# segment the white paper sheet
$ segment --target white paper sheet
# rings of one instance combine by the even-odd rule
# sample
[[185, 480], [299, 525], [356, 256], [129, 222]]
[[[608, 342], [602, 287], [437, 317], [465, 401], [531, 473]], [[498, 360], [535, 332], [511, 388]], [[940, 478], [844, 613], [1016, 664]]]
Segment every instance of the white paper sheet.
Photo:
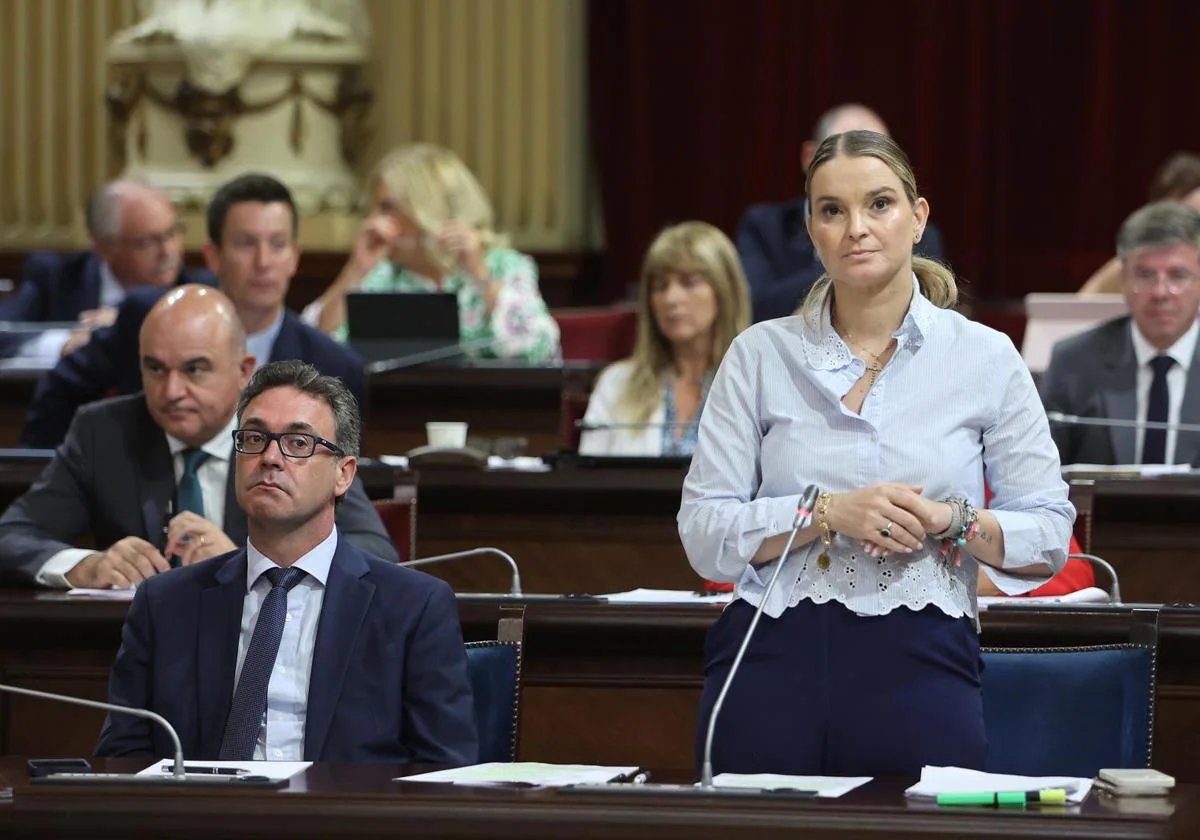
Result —
[[416, 781], [449, 783], [465, 785], [524, 784], [543, 786], [562, 786], [574, 784], [602, 784], [633, 775], [639, 768], [635, 766], [615, 766], [554, 764], [531, 762], [492, 762], [410, 776], [400, 777], [395, 781]]
[[906, 796], [919, 799], [932, 799], [943, 793], [1016, 792], [1062, 788], [1066, 790], [1068, 803], [1080, 804], [1091, 789], [1094, 779], [1067, 777], [1036, 777], [987, 773], [963, 768], [926, 766], [922, 768], [921, 780], [906, 791]]
[[[313, 763], [308, 761], [297, 762], [279, 761], [202, 761], [185, 759], [185, 773], [191, 768], [224, 768], [244, 770], [248, 775], [265, 776], [273, 780], [284, 780], [304, 771]], [[140, 772], [136, 775], [160, 775], [173, 770], [174, 763], [173, 759], [164, 759]]]
[[801, 776], [774, 774], [745, 774], [723, 773], [715, 776], [713, 780], [714, 786], [721, 787], [775, 790], [815, 791], [819, 798], [837, 798], [871, 781], [873, 777], [847, 777]]
[[137, 589], [102, 589], [74, 588], [67, 591], [67, 595], [76, 597], [131, 601]]
[[665, 604], [686, 603], [712, 603], [721, 604], [730, 602], [733, 596], [733, 592], [723, 592], [706, 595], [697, 592], [685, 590], [670, 590], [641, 588], [624, 592], [614, 593], [597, 596], [606, 599], [611, 603], [624, 603], [628, 604], [645, 603]]
[[1015, 597], [997, 596], [982, 596], [977, 599], [980, 608], [998, 604], [1013, 605], [1057, 604], [1088, 603], [1110, 603], [1110, 595], [1104, 590], [1097, 587], [1089, 587], [1084, 589], [1058, 596]]
[[1122, 464], [1116, 465], [1102, 464], [1076, 463], [1061, 467], [1064, 475], [1083, 474], [1093, 474], [1136, 477], [1153, 477], [1173, 475], [1185, 475], [1195, 471], [1190, 464], [1148, 464], [1144, 465]]

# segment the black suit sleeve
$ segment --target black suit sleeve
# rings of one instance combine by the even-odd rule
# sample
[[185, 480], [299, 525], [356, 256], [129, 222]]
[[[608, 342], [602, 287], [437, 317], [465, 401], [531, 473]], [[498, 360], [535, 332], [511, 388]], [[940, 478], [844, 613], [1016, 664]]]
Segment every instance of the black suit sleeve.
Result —
[[738, 227], [736, 242], [738, 254], [749, 286], [755, 322], [791, 315], [799, 305], [802, 294], [816, 277], [807, 280], [801, 275], [790, 277], [779, 275], [770, 254], [769, 239], [763, 228], [764, 219], [752, 208], [743, 215]]
[[337, 508], [335, 516], [339, 534], [360, 550], [379, 559], [394, 563], [399, 562], [399, 552], [390, 538], [382, 521], [368, 497], [360, 478], [356, 477]]
[[[123, 626], [121, 644], [110, 673], [108, 703], [143, 709], [155, 706], [150, 690], [152, 625], [146, 586], [140, 586], [135, 593]], [[95, 751], [95, 755], [108, 757], [150, 755], [154, 754], [153, 722], [131, 715], [110, 713], [105, 720]]]
[[[109, 395], [120, 387], [120, 371], [138, 358], [136, 348], [130, 350], [130, 333], [135, 343], [144, 311], [131, 312], [129, 305], [121, 305], [116, 324], [95, 331], [88, 343], [61, 359], [38, 383], [33, 400], [28, 410], [20, 441], [21, 446], [33, 448], [54, 448], [64, 439], [72, 418], [81, 406]], [[136, 316], [137, 324], [131, 323]]]
[[438, 580], [422, 611], [414, 632], [408, 643], [402, 710], [404, 741], [413, 762], [447, 765], [467, 765], [477, 762], [479, 748], [472, 693], [454, 593], [447, 584]]
[[34, 254], [27, 258], [22, 267], [20, 282], [14, 294], [0, 302], [0, 321], [34, 322], [47, 320], [50, 302], [47, 297], [53, 285], [53, 278], [58, 266], [57, 258], [51, 259], [44, 254]]
[[70, 427], [65, 440], [37, 481], [0, 516], [0, 571], [6, 577], [32, 584], [44, 563], [59, 551], [74, 547], [71, 542], [92, 530], [91, 515], [95, 490], [93, 465], [96, 444], [94, 431], [87, 415], [82, 415]]

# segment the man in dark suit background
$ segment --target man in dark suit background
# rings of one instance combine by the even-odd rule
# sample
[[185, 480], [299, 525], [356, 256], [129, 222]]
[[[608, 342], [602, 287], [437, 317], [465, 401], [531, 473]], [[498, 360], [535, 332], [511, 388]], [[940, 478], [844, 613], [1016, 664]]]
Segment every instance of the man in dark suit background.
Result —
[[[824, 270], [808, 235], [805, 220], [805, 195], [781, 204], [761, 204], [750, 207], [739, 222], [736, 241], [738, 253], [750, 287], [754, 322], [792, 315], [812, 285]], [[888, 135], [888, 129], [879, 116], [861, 104], [844, 104], [827, 111], [817, 122], [811, 139], [803, 144], [801, 150], [802, 169], [806, 172], [818, 146], [829, 136], [853, 130], [869, 130]], [[914, 251], [919, 255], [942, 260], [941, 232], [931, 223], [926, 225], [924, 232]]]
[[[204, 248], [206, 263], [233, 304], [247, 333], [247, 347], [260, 366], [275, 360], [300, 359], [344, 381], [362, 405], [364, 397], [363, 361], [358, 354], [304, 323], [285, 307], [285, 296], [300, 259], [297, 210], [289, 189], [271, 176], [250, 173], [226, 183], [214, 194], [207, 211], [208, 241]], [[86, 346], [67, 356], [42, 378], [36, 389], [21, 437], [21, 446], [47, 449], [59, 445], [77, 407], [114, 393], [134, 393], [141, 387], [137, 356], [139, 330], [147, 312], [164, 291], [147, 289], [131, 293], [119, 309], [114, 325], [97, 331]]]
[[[1200, 424], [1200, 365], [1197, 312], [1200, 302], [1200, 213], [1181, 203], [1163, 202], [1148, 205], [1130, 214], [1118, 232], [1117, 251], [1122, 267], [1122, 289], [1130, 314], [1056, 343], [1042, 381], [1041, 393], [1046, 410], [1090, 418]], [[1200, 456], [1200, 434], [1176, 430], [1094, 426], [1052, 422], [1051, 428], [1063, 464], [1194, 464]]]
[[0, 303], [0, 321], [31, 322], [81, 322], [86, 328], [74, 332], [55, 330], [27, 337], [6, 337], [0, 348], [4, 355], [22, 355], [52, 361], [86, 343], [91, 329], [113, 323], [117, 308], [129, 290], [142, 287], [168, 287], [177, 283], [208, 280], [206, 271], [193, 276], [182, 270], [182, 231], [170, 201], [154, 187], [136, 181], [120, 180], [105, 184], [90, 197], [85, 208], [85, 222], [93, 247], [90, 251], [65, 255], [49, 252], [33, 252], [23, 264], [20, 282], [14, 294]]
[[[185, 566], [232, 550], [245, 541], [247, 519], [235, 500], [232, 468], [234, 414], [239, 396], [255, 365], [245, 346], [245, 332], [230, 300], [212, 287], [191, 285], [170, 291], [151, 311], [141, 328], [141, 370], [145, 393], [96, 402], [79, 411], [62, 446], [37, 482], [0, 517], [0, 571], [20, 581], [55, 587], [126, 588], [169, 569], [168, 557]], [[352, 483], [337, 514], [342, 538], [394, 563], [399, 556], [358, 480]], [[98, 550], [75, 547], [84, 534], [90, 534]]]
[[[237, 498], [247, 515], [248, 541], [239, 550], [150, 579], [138, 588], [127, 616], [120, 649], [111, 672], [109, 702], [154, 710], [176, 728], [185, 756], [200, 759], [340, 760], [466, 764], [476, 761], [478, 749], [471, 690], [454, 595], [443, 581], [369, 556], [344, 540], [334, 521], [335, 501], [354, 481], [360, 430], [357, 406], [343, 384], [300, 362], [279, 362], [256, 371], [238, 404], [235, 461]], [[97, 754], [169, 756], [174, 752], [161, 727], [128, 715], [110, 714], [101, 733]]]

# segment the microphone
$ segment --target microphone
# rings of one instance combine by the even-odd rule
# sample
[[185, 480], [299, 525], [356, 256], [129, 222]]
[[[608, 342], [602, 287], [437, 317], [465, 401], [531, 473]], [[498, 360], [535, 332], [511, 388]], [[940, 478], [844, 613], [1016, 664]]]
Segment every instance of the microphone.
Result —
[[479, 547], [471, 549], [401, 562], [400, 566], [418, 566], [463, 558], [490, 554], [497, 555], [507, 562], [511, 571], [511, 595], [520, 597], [523, 593], [521, 586], [519, 569], [513, 557], [506, 552], [494, 547]]
[[394, 358], [368, 363], [365, 367], [367, 374], [378, 374], [415, 367], [432, 362], [460, 357], [475, 351], [490, 349], [496, 342], [491, 337], [439, 347]]
[[799, 530], [810, 521], [819, 493], [817, 485], [809, 485], [803, 492], [790, 535], [780, 556], [776, 568], [765, 589], [759, 604], [751, 620], [709, 716], [704, 746], [700, 787], [704, 789], [713, 789], [712, 750], [718, 716], [763, 612], [764, 608], [785, 564]]
[[[0, 691], [41, 699], [45, 699], [130, 715], [153, 721], [165, 729], [171, 740], [174, 747], [174, 760], [171, 778], [178, 780], [186, 779], [182, 747], [177, 733], [172, 725], [160, 715], [152, 711], [24, 688], [0, 683]], [[162, 783], [158, 777], [145, 777], [128, 774], [130, 782], [142, 779], [155, 779]]]
[[1200, 432], [1200, 424], [1182, 423], [1174, 423], [1158, 421], [1144, 421], [1113, 418], [1101, 418], [1087, 417], [1055, 411], [1046, 411], [1048, 422], [1066, 425], [1074, 425], [1144, 429], [1174, 430], [1189, 432]]
[[1074, 553], [1068, 555], [1069, 559], [1078, 559], [1087, 560], [1105, 570], [1109, 576], [1111, 581], [1110, 598], [1110, 603], [1117, 605], [1122, 605], [1118, 576], [1112, 565], [1105, 560], [1095, 555], [1083, 553]]

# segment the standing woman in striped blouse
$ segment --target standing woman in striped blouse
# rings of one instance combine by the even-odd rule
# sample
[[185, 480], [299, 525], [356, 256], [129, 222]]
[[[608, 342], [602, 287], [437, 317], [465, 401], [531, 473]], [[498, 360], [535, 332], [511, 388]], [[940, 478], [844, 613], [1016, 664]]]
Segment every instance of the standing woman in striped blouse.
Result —
[[[800, 314], [755, 325], [735, 339], [711, 387], [677, 522], [693, 569], [707, 579], [735, 583], [735, 599], [709, 633], [698, 749], [715, 699], [790, 532], [800, 496], [810, 483], [822, 490], [811, 523], [801, 530], [718, 720], [714, 749], [715, 771], [844, 775], [913, 774], [926, 764], [983, 768], [986, 761], [977, 630], [976, 567], [982, 563], [1001, 590], [1014, 594], [1036, 586], [1063, 566], [1074, 515], [1044, 412], [1027, 368], [1008, 337], [955, 313], [956, 281], [947, 267], [912, 254], [930, 213], [905, 154], [889, 137], [856, 130], [823, 141], [808, 171], [809, 232], [827, 272], [814, 286]], [[985, 478], [994, 495], [985, 510]]]

